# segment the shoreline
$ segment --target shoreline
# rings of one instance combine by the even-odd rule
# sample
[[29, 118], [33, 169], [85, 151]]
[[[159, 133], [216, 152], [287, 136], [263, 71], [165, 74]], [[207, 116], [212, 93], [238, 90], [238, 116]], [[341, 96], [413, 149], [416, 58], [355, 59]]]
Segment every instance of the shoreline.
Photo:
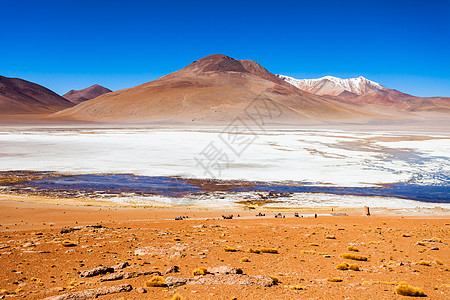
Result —
[[[76, 224], [84, 225], [97, 223], [120, 222], [166, 222], [174, 220], [177, 216], [188, 216], [188, 219], [180, 221], [222, 220], [221, 215], [232, 214], [236, 220], [249, 220], [253, 219], [261, 222], [273, 220], [275, 215], [280, 213], [286, 217], [282, 220], [296, 220], [311, 219], [316, 213], [319, 219], [326, 218], [333, 218], [337, 219], [358, 217], [365, 218], [388, 218], [427, 219], [450, 219], [450, 210], [438, 207], [432, 208], [394, 209], [375, 207], [370, 207], [371, 216], [367, 217], [363, 216], [364, 207], [332, 207], [320, 206], [316, 207], [274, 208], [258, 207], [250, 210], [245, 207], [210, 207], [188, 206], [126, 206], [103, 201], [97, 201], [91, 202], [91, 199], [62, 199], [47, 197], [0, 194], [0, 231], [8, 227], [7, 231], [47, 228], [49, 223], [53, 226], [66, 226]], [[259, 212], [264, 213], [266, 217], [255, 217]], [[299, 218], [294, 217], [294, 213], [299, 213]]]

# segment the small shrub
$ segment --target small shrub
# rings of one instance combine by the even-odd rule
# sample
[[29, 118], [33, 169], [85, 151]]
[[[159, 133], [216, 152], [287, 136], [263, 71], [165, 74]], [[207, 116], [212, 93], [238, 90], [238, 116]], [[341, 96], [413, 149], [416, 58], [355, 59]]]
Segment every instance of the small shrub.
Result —
[[403, 232], [402, 237], [411, 237], [411, 235], [409, 234], [404, 233]]
[[277, 285], [280, 281], [279, 280], [276, 276], [270, 276], [273, 281], [273, 284]]
[[173, 294], [172, 300], [182, 300], [183, 299], [179, 294], [175, 294], [174, 296]]
[[434, 262], [439, 265], [443, 265], [443, 262], [441, 260], [437, 259], [435, 259]]
[[347, 249], [348, 251], [359, 252], [359, 249], [357, 247], [353, 246], [348, 246]]
[[329, 239], [335, 239], [337, 238], [333, 235], [328, 235], [324, 238]]
[[249, 262], [249, 259], [246, 257], [242, 257], [240, 261], [243, 262]]
[[260, 254], [261, 253], [259, 249], [257, 249], [249, 248], [248, 251], [249, 253], [253, 253]]
[[62, 242], [61, 241], [61, 245], [64, 247], [73, 247], [78, 245], [76, 243], [71, 241], [66, 240]]
[[224, 250], [226, 252], [236, 252], [238, 251], [234, 248], [230, 247], [225, 247]]
[[366, 256], [358, 255], [350, 253], [344, 253], [339, 255], [339, 257], [346, 259], [348, 259], [360, 261], [367, 261], [367, 257]]
[[196, 276], [207, 275], [208, 273], [207, 269], [204, 267], [200, 267], [193, 270], [193, 275]]
[[396, 287], [395, 292], [396, 294], [405, 296], [420, 297], [426, 297], [426, 295], [421, 288], [411, 286], [404, 282], [402, 282]]
[[165, 280], [162, 276], [153, 276], [151, 279], [145, 282], [145, 286], [148, 287], [166, 287]]
[[335, 269], [340, 270], [347, 270], [349, 269], [349, 265], [345, 262], [343, 262], [335, 267], [337, 268]]
[[327, 278], [327, 281], [332, 282], [342, 282], [343, 280], [342, 278], [338, 277], [335, 277], [331, 278]]
[[358, 265], [359, 264], [350, 264], [348, 268], [351, 270], [356, 271], [360, 271], [360, 269]]
[[310, 243], [309, 246], [319, 247], [318, 246], [320, 245], [316, 243]]

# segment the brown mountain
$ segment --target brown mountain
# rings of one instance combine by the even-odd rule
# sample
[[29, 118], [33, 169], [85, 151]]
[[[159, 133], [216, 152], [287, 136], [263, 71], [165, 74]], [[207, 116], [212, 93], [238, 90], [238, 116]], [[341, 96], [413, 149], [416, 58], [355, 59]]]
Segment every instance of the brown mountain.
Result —
[[98, 97], [107, 93], [112, 92], [112, 91], [107, 88], [104, 87], [97, 84], [96, 84], [81, 90], [71, 90], [67, 93], [62, 96], [63, 97], [73, 103], [76, 104]]
[[214, 54], [203, 58], [178, 71], [165, 76], [157, 80], [134, 87], [106, 94], [95, 99], [83, 102], [72, 108], [56, 113], [55, 117], [75, 120], [151, 122], [157, 121], [192, 122], [229, 122], [238, 116], [244, 119], [250, 119], [244, 110], [256, 99], [265, 99], [265, 105], [275, 107], [283, 113], [275, 113], [271, 116], [273, 122], [287, 122], [327, 120], [333, 120], [379, 116], [375, 114], [368, 114], [355, 110], [355, 105], [337, 102], [327, 98], [305, 92], [279, 78], [254, 61], [246, 60], [237, 60], [224, 55]]
[[73, 106], [74, 104], [50, 90], [37, 84], [17, 78], [11, 78], [0, 76], [0, 114], [3, 115], [30, 114], [46, 114], [55, 112]]
[[390, 89], [378, 83], [369, 80], [363, 77], [344, 79], [331, 76], [327, 76], [317, 79], [297, 79], [282, 75], [276, 75], [281, 79], [304, 91], [326, 97], [331, 97], [339, 102], [369, 106], [370, 109], [385, 109], [390, 108], [392, 112], [400, 111], [404, 113], [435, 112], [450, 113], [450, 98], [446, 97], [418, 97], [407, 94], [394, 89]]

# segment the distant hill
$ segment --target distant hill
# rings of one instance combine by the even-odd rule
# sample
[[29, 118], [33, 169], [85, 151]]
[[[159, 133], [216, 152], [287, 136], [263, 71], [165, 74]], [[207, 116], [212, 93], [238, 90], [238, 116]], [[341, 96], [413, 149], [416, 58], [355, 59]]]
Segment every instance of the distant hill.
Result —
[[40, 85], [24, 80], [16, 78], [11, 78], [0, 76], [0, 115], [31, 114], [48, 114], [73, 106], [74, 104], [50, 90]]
[[81, 90], [71, 90], [67, 93], [62, 96], [63, 97], [73, 103], [76, 104], [98, 97], [107, 93], [113, 92], [109, 89], [104, 87], [97, 84], [91, 86]]

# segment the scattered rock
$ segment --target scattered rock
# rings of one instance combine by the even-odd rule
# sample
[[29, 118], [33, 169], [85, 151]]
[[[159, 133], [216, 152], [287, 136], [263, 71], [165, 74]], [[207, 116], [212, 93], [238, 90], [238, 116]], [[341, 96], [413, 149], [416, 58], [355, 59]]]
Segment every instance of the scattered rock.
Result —
[[124, 292], [128, 292], [132, 290], [132, 286], [128, 284], [112, 286], [98, 288], [96, 289], [92, 289], [70, 293], [68, 293], [61, 295], [45, 298], [45, 300], [60, 300], [79, 299], [96, 298], [99, 296], [111, 294]]
[[69, 228], [62, 228], [60, 231], [61, 234], [69, 233], [75, 231], [75, 230], [79, 230], [81, 229]]
[[125, 273], [124, 272], [121, 272], [117, 273], [113, 273], [101, 278], [100, 277], [100, 281], [109, 281], [120, 280], [124, 278]]
[[256, 285], [260, 286], [269, 287], [275, 284], [275, 281], [269, 276], [264, 276], [260, 275], [256, 276], [243, 275], [231, 274], [226, 275], [204, 276], [195, 277], [193, 280], [188, 281], [187, 284], [194, 285]]
[[435, 243], [440, 243], [442, 242], [438, 239], [434, 238], [430, 239], [423, 239], [422, 242]]
[[25, 250], [27, 251], [23, 251], [23, 253], [52, 253], [49, 251], [39, 251]]
[[109, 273], [113, 273], [115, 269], [108, 267], [101, 266], [93, 269], [84, 271], [80, 273], [80, 276], [83, 277], [91, 277], [103, 274]]
[[167, 286], [172, 287], [180, 286], [185, 284], [192, 279], [180, 277], [166, 277], [165, 282]]
[[179, 272], [179, 267], [177, 266], [171, 266], [173, 267], [169, 267], [164, 273], [164, 274], [175, 273]]
[[206, 225], [202, 224], [198, 225], [193, 226], [193, 228], [206, 228]]
[[115, 270], [120, 270], [125, 268], [130, 265], [129, 264], [128, 262], [124, 262], [120, 263], [111, 267]]
[[162, 274], [158, 271], [146, 271], [144, 272], [123, 272], [113, 273], [107, 276], [100, 278], [100, 281], [111, 281], [125, 279], [133, 278], [135, 277], [149, 275], [156, 275], [160, 276]]
[[437, 247], [434, 247], [430, 248], [430, 250], [439, 250], [439, 248]]
[[21, 246], [26, 248], [27, 247], [31, 247], [35, 246], [33, 243], [29, 242], [26, 243]]
[[98, 225], [86, 225], [85, 228], [105, 228], [101, 225], [97, 224]]
[[197, 276], [193, 278], [173, 277], [167, 277], [165, 280], [166, 285], [170, 287], [174, 287], [186, 284], [191, 285], [256, 285], [265, 287], [269, 287], [275, 284], [274, 279], [269, 276], [253, 276], [238, 274], [229, 274], [225, 275], [215, 275]]
[[208, 273], [215, 274], [223, 275], [230, 274], [243, 274], [243, 273], [242, 269], [233, 267], [225, 266], [221, 266], [217, 267], [208, 269]]
[[142, 287], [138, 287], [137, 289], [136, 287], [136, 291], [139, 293], [147, 293], [147, 290], [146, 289]]

